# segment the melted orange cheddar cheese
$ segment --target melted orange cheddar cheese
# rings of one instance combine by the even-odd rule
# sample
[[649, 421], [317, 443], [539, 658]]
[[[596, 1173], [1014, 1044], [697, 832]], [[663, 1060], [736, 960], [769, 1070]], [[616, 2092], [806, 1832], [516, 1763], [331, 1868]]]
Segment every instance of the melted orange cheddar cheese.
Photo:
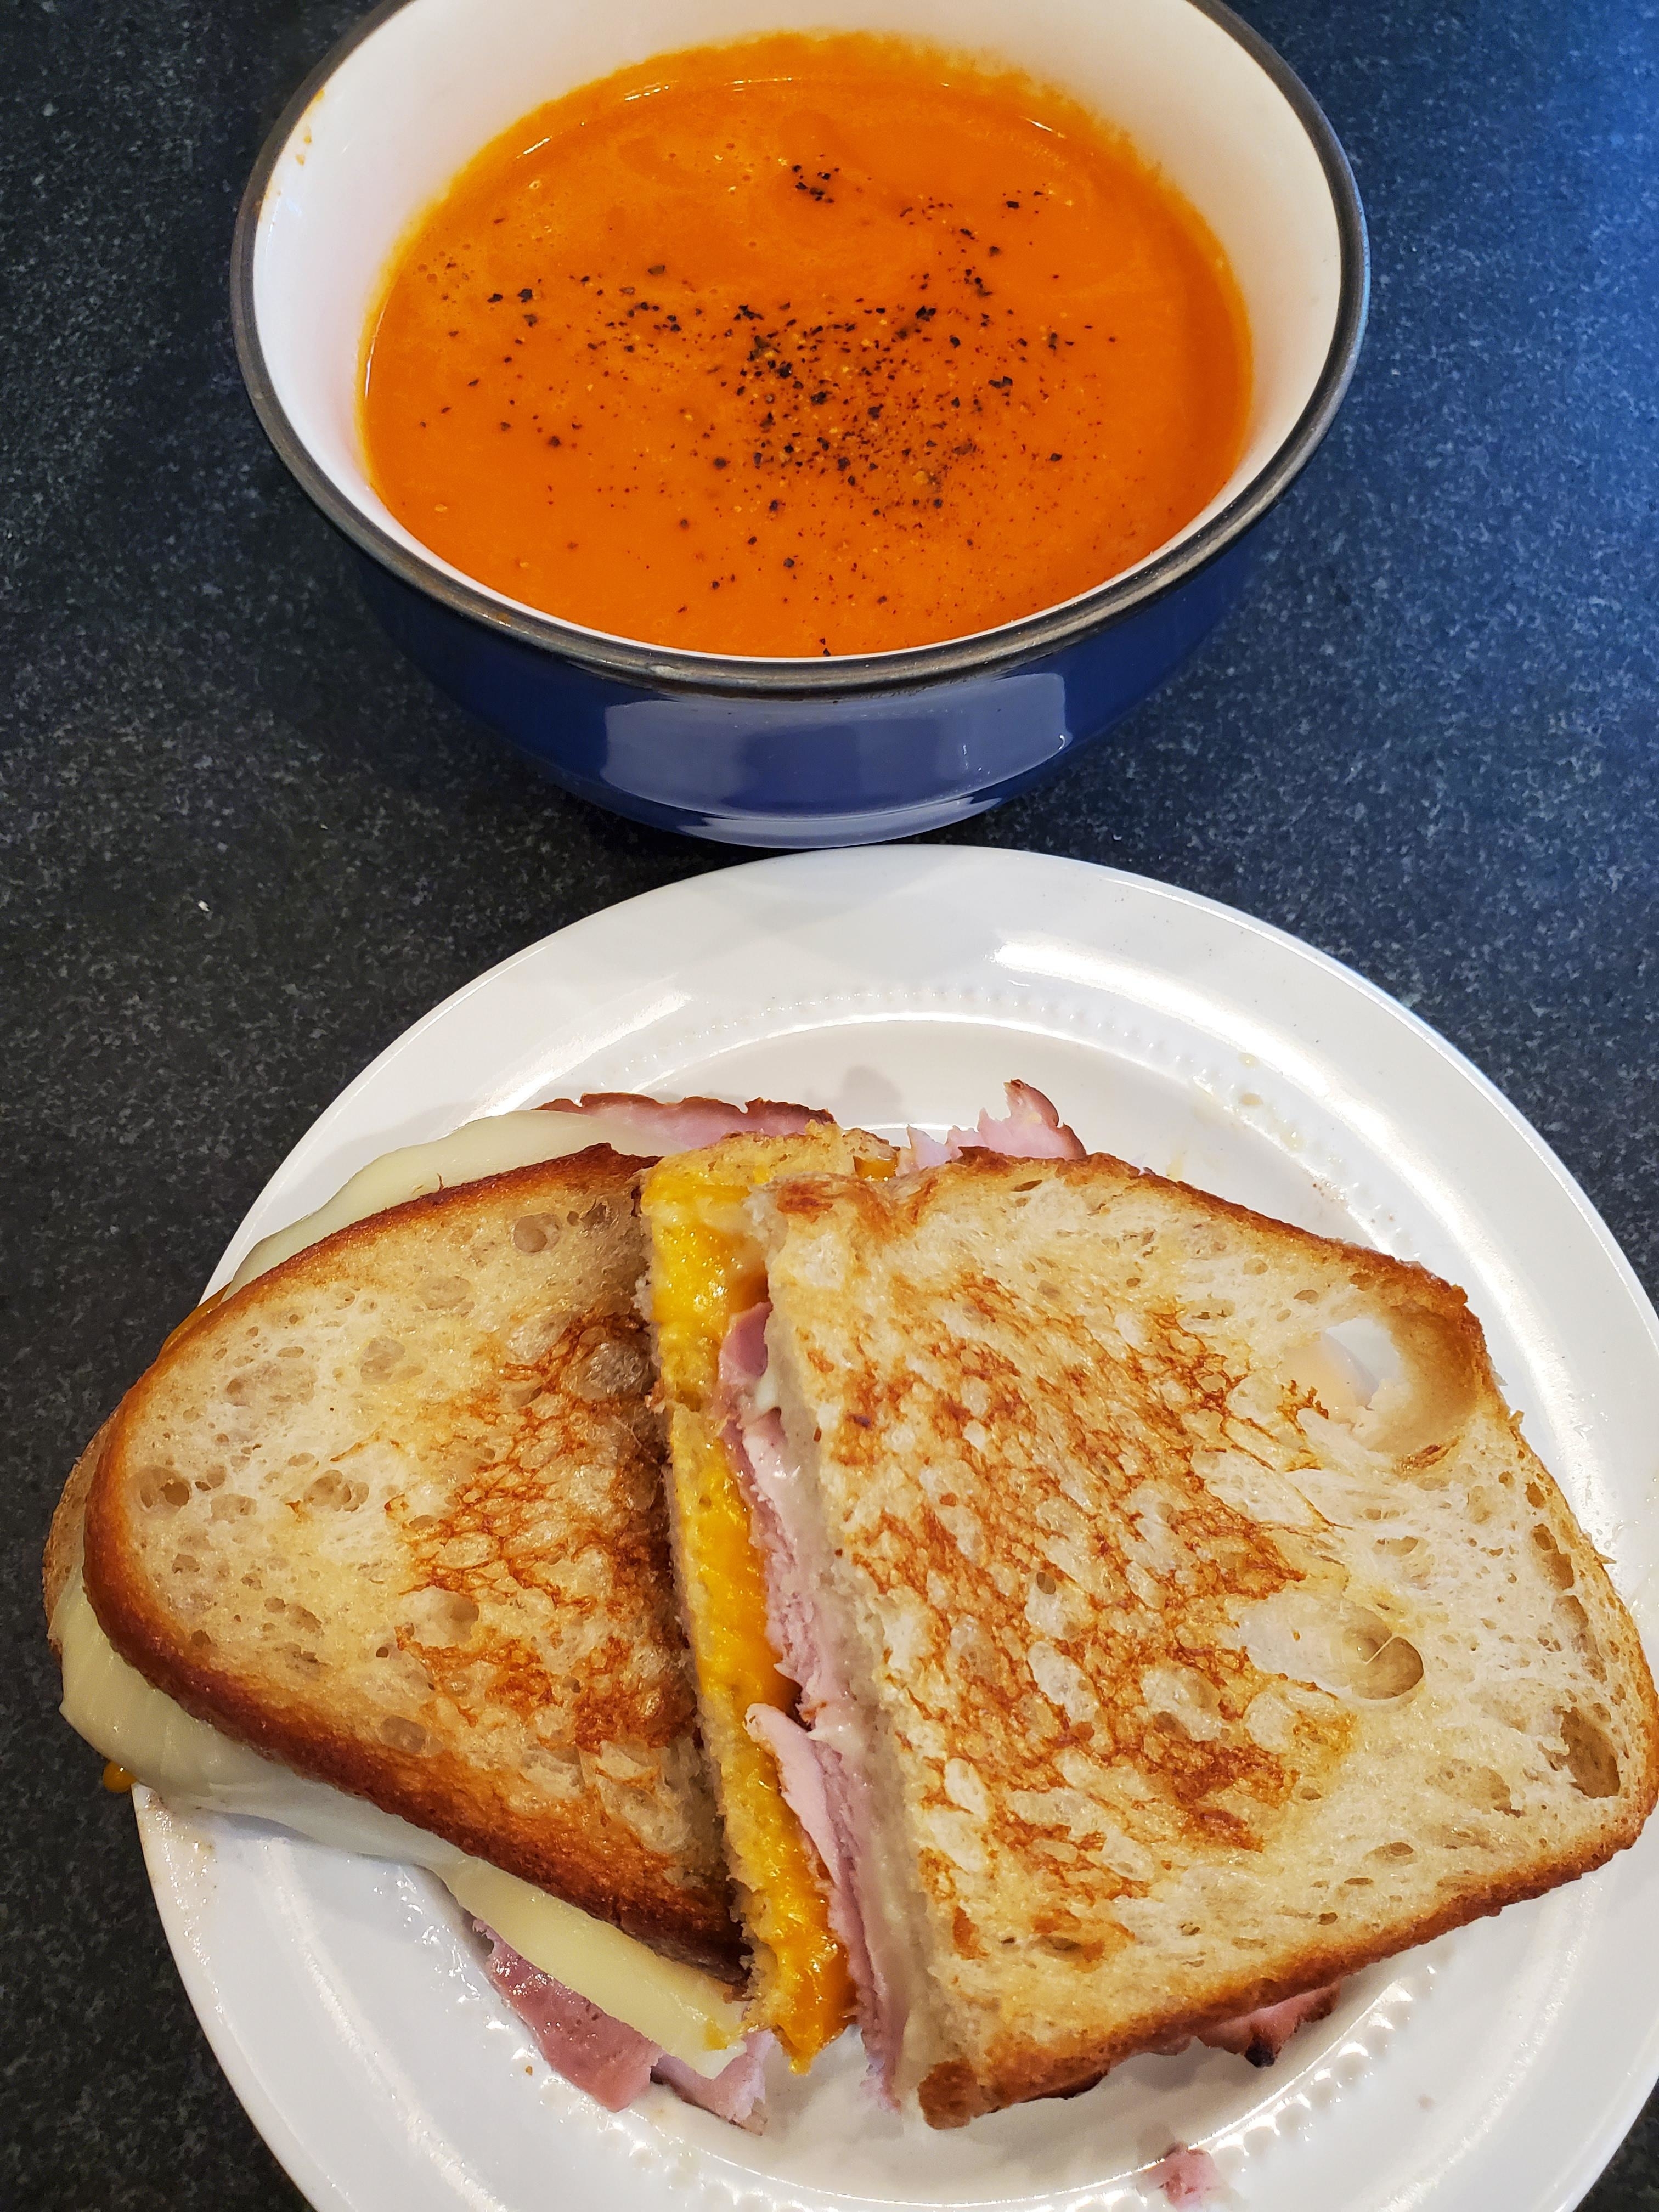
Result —
[[652, 1233], [651, 1304], [664, 1393], [670, 1407], [672, 1477], [679, 1569], [707, 1741], [717, 1770], [728, 1844], [748, 1931], [757, 1948], [756, 2021], [775, 2033], [799, 2071], [854, 2018], [854, 1994], [845, 1953], [829, 1921], [825, 1877], [817, 1855], [783, 1796], [773, 1754], [748, 1735], [746, 1714], [757, 1704], [793, 1711], [796, 1686], [781, 1674], [767, 1630], [766, 1582], [746, 1504], [714, 1416], [720, 1348], [732, 1323], [765, 1297], [764, 1259], [741, 1209], [750, 1190], [783, 1173], [823, 1171], [890, 1173], [890, 1161], [859, 1155], [843, 1133], [829, 1128], [794, 1139], [732, 1139], [706, 1151], [665, 1159], [645, 1180], [641, 1203]]

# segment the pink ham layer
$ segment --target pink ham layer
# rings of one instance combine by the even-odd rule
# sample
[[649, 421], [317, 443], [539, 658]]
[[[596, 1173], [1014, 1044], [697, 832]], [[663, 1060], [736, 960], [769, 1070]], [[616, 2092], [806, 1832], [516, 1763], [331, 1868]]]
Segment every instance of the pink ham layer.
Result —
[[1197, 2041], [1245, 2057], [1257, 2068], [1273, 2064], [1293, 2033], [1303, 2025], [1326, 2018], [1334, 2008], [1342, 1986], [1340, 1980], [1218, 2024], [1199, 2033]]
[[1224, 2193], [1224, 2183], [1215, 2161], [1206, 2151], [1176, 2144], [1149, 2172], [1148, 2179], [1163, 2191], [1168, 2203], [1182, 2212], [1207, 2204]]
[[908, 1165], [919, 1169], [944, 1164], [969, 1149], [981, 1149], [1024, 1158], [1083, 1158], [1085, 1148], [1071, 1127], [1060, 1123], [1055, 1109], [1045, 1095], [1023, 1081], [1015, 1080], [1004, 1085], [1007, 1115], [998, 1121], [985, 1109], [972, 1129], [953, 1127], [942, 1140], [913, 1128], [908, 1129]]
[[846, 1949], [859, 2001], [860, 2025], [878, 2087], [888, 2103], [904, 2027], [895, 1980], [860, 1890], [860, 1866], [875, 1849], [867, 1782], [860, 1760], [845, 1760], [828, 1737], [832, 1730], [851, 1732], [856, 1742], [861, 1722], [814, 1601], [812, 1573], [796, 1549], [789, 1508], [791, 1486], [797, 1480], [778, 1412], [756, 1413], [752, 1395], [768, 1362], [764, 1331], [770, 1308], [761, 1304], [738, 1318], [728, 1333], [720, 1356], [724, 1442], [748, 1504], [766, 1570], [769, 1636], [782, 1670], [799, 1687], [800, 1722], [768, 1705], [754, 1705], [746, 1717], [750, 1733], [773, 1752], [783, 1795], [816, 1849], [829, 1876], [830, 1923]]
[[763, 2034], [749, 2037], [742, 2051], [714, 2077], [706, 2077], [530, 1963], [482, 1923], [474, 1923], [492, 1946], [487, 1969], [555, 2069], [610, 2111], [622, 2111], [654, 2080], [669, 2087], [684, 2100], [754, 2132], [763, 2124], [755, 2110], [763, 2093], [763, 2062], [772, 2038]]
[[657, 1156], [702, 1147], [731, 1135], [743, 1133], [772, 1136], [798, 1135], [813, 1125], [832, 1123], [833, 1116], [823, 1111], [787, 1103], [754, 1099], [742, 1107], [699, 1097], [666, 1103], [635, 1094], [597, 1094], [549, 1102], [541, 1110], [601, 1116], [621, 1124], [638, 1139], [642, 1152]]

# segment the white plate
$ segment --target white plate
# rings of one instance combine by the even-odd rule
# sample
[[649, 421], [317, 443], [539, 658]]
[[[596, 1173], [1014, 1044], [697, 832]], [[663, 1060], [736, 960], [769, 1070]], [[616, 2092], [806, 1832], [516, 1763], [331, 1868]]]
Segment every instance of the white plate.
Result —
[[[564, 930], [482, 977], [407, 1032], [325, 1112], [269, 1184], [224, 1255], [219, 1282], [257, 1238], [315, 1206], [368, 1158], [477, 1115], [586, 1088], [801, 1097], [881, 1131], [968, 1119], [1016, 1074], [1047, 1090], [1087, 1141], [1283, 1216], [1420, 1260], [1466, 1286], [1512, 1399], [1645, 1628], [1654, 1607], [1659, 1322], [1603, 1225], [1549, 1150], [1480, 1075], [1423, 1024], [1349, 971], [1279, 933], [1197, 897], [1082, 863], [989, 851], [879, 848], [762, 862], [652, 893]], [[1286, 2212], [1561, 2212], [1588, 2188], [1659, 2075], [1659, 1829], [1599, 1875], [1356, 1978], [1336, 2014], [1261, 2075], [1216, 2051], [1130, 2063], [1085, 2097], [996, 2115], [953, 2136], [882, 2118], [862, 2103], [849, 2045], [775, 2094], [769, 2132], [748, 2138], [657, 2092], [611, 2118], [549, 2072], [480, 1971], [475, 1946], [428, 1881], [230, 1820], [181, 1821], [151, 1802], [138, 1815], [158, 1904], [186, 1986], [225, 2071], [275, 2152], [316, 2206], [356, 2212], [528, 2212], [550, 2204], [637, 2212], [971, 2203], [1093, 2212], [1165, 2203], [1144, 2172], [1176, 2139], [1211, 2148], [1238, 2203]]]

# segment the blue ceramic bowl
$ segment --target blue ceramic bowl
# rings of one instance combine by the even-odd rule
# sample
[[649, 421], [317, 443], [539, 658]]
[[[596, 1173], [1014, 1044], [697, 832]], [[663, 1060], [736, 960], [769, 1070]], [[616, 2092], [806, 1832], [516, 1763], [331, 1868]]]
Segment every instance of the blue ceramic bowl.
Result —
[[[243, 373], [266, 432], [310, 495], [359, 550], [366, 592], [391, 635], [434, 680], [567, 788], [637, 820], [729, 843], [808, 848], [901, 837], [976, 814], [1048, 775], [1164, 680], [1215, 624], [1238, 592], [1252, 531], [1304, 465], [1329, 426], [1350, 379], [1364, 324], [1369, 275], [1364, 216], [1346, 156], [1312, 97], [1260, 37], [1212, 0], [951, 0], [948, 23], [931, 0], [642, 0], [611, 11], [583, 0], [389, 0], [336, 48], [302, 88], [267, 141], [244, 196], [233, 257], [233, 316]], [[1075, 599], [986, 632], [903, 651], [817, 660], [727, 657], [654, 647], [557, 620], [477, 583], [421, 544], [384, 508], [366, 477], [356, 422], [363, 334], [388, 259], [410, 224], [479, 149], [538, 103], [657, 52], [775, 29], [867, 30], [939, 38], [1058, 84], [1122, 127], [1197, 208], [1226, 250], [1251, 323], [1255, 391], [1243, 459], [1216, 498], [1183, 532], [1133, 568]]]

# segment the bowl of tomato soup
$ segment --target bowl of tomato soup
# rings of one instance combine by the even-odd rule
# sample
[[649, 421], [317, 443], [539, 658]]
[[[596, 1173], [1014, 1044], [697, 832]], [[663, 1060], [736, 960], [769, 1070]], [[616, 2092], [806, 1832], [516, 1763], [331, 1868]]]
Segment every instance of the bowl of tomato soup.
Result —
[[1352, 174], [1327, 122], [1286, 66], [1226, 9], [1194, 0], [962, 0], [939, 46], [932, 10], [907, 0], [843, 0], [827, 12], [756, 0], [640, 0], [625, 13], [545, 0], [404, 0], [375, 13], [327, 58], [274, 131], [247, 188], [236, 239], [232, 302], [244, 374], [267, 432], [313, 498], [359, 550], [370, 602], [413, 659], [566, 787], [641, 820], [729, 842], [801, 848], [901, 836], [973, 815], [1054, 772], [1174, 670], [1237, 596], [1252, 532], [1317, 447], [1347, 386], [1365, 317], [1366, 241]]

